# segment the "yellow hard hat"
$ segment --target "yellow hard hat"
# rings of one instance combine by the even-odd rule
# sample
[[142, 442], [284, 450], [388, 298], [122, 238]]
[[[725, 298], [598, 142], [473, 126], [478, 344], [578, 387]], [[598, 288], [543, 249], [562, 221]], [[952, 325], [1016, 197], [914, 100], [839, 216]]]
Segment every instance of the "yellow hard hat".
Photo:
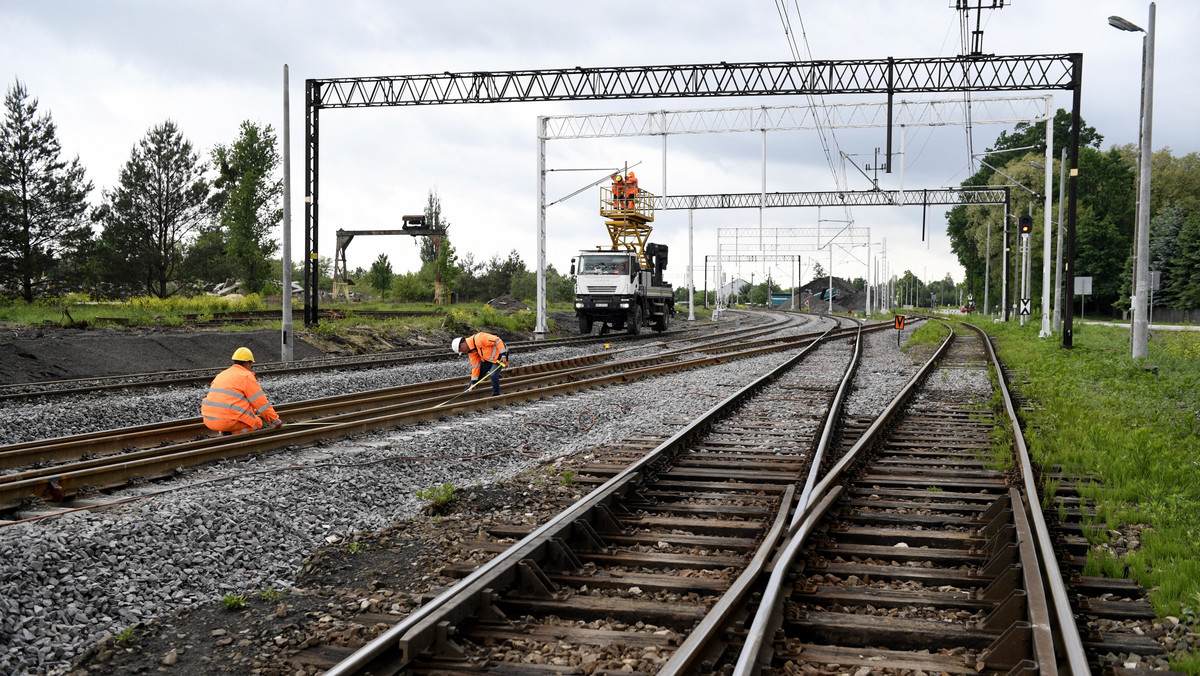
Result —
[[254, 361], [254, 357], [251, 351], [245, 347], [240, 347], [232, 354], [232, 361], [247, 361], [252, 362]]
[[631, 180], [635, 179], [635, 174], [631, 171], [630, 171], [627, 176], [627, 180]]

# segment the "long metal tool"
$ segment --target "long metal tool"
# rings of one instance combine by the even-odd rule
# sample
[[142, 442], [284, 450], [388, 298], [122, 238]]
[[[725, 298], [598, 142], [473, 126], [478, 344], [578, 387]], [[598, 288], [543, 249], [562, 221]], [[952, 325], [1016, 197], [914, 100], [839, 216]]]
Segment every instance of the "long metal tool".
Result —
[[491, 377], [490, 376], [503, 366], [498, 362], [489, 372], [474, 382], [465, 390], [432, 407], [434, 408], [438, 408], [471, 391], [481, 382]]

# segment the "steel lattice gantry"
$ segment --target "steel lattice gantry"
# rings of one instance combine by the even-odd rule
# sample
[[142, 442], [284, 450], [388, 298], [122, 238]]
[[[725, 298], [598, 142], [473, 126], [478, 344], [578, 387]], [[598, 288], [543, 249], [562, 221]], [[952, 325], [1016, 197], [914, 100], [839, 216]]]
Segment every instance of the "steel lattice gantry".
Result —
[[856, 206], [957, 205], [1001, 205], [1007, 203], [1009, 188], [997, 188], [949, 187], [936, 189], [790, 192], [675, 195], [659, 198], [659, 208], [665, 210], [739, 208], [826, 207]]
[[[317, 249], [319, 217], [319, 113], [322, 109], [478, 103], [839, 94], [885, 94], [890, 104], [895, 94], [912, 93], [1069, 90], [1073, 92], [1072, 131], [1066, 253], [1064, 264], [1066, 289], [1073, 288], [1079, 125], [1083, 61], [1081, 53], [1020, 56], [978, 56], [696, 64], [692, 65], [575, 68], [489, 72], [485, 71], [394, 76], [315, 79], [306, 79], [305, 184], [305, 323], [317, 323]], [[1063, 347], [1072, 347], [1073, 307], [1068, 303], [1064, 317]], [[538, 250], [539, 266], [544, 262], [545, 250]]]

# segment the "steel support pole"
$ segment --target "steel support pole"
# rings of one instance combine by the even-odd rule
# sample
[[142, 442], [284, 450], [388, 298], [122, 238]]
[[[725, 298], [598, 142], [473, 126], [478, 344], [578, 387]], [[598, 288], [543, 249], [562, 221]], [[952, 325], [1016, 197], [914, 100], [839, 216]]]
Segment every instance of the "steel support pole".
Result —
[[283, 66], [283, 113], [282, 128], [283, 198], [282, 249], [281, 253], [282, 275], [281, 361], [290, 362], [293, 358], [293, 338], [291, 252], [291, 163], [289, 71], [287, 64]]
[[989, 219], [987, 226], [985, 263], [985, 290], [983, 308], [983, 314], [990, 314], [990, 301], [989, 297], [990, 285], [990, 247], [991, 233], [992, 227]]
[[1074, 69], [1071, 139], [1070, 145], [1067, 225], [1066, 236], [1064, 270], [1065, 274], [1064, 285], [1065, 292], [1073, 299], [1065, 305], [1062, 345], [1063, 349], [1073, 349], [1073, 322], [1074, 318], [1073, 301], [1075, 269], [1075, 235], [1077, 216], [1079, 129], [1081, 122], [1080, 116], [1082, 92], [1082, 54], [1073, 54]]
[[1061, 149], [1058, 220], [1055, 268], [1055, 279], [1053, 331], [1058, 333], [1061, 329], [1062, 317], [1062, 306], [1063, 282], [1062, 273], [1064, 220], [1067, 160], [1067, 148]]
[[1008, 209], [1008, 202], [1006, 201], [1004, 208], [1003, 222], [1002, 267], [1002, 278], [1001, 321], [1008, 322], [1008, 255], [1009, 241], [1007, 237], [1008, 229], [1007, 225], [1009, 216]]
[[534, 335], [535, 340], [544, 339], [548, 333], [546, 287], [546, 239], [545, 158], [546, 130], [547, 120], [545, 116], [539, 116], [537, 120], [537, 200], [538, 204], [537, 223], [537, 300], [536, 323]]
[[305, 272], [304, 299], [305, 306], [304, 319], [306, 326], [314, 326], [318, 323], [319, 271], [318, 244], [319, 122], [320, 87], [318, 81], [306, 79], [306, 146], [305, 157], [306, 161], [305, 230], [305, 253], [304, 268]]
[[1044, 221], [1042, 267], [1042, 288], [1040, 337], [1048, 337], [1051, 333], [1051, 298], [1050, 294], [1051, 278], [1051, 240], [1052, 222], [1051, 218], [1052, 198], [1053, 121], [1054, 117], [1050, 110], [1050, 102], [1047, 98], [1046, 147], [1044, 178]]
[[693, 210], [688, 209], [688, 243], [689, 253], [688, 276], [688, 294], [689, 314], [688, 321], [695, 322], [694, 287], [694, 266], [693, 243]]

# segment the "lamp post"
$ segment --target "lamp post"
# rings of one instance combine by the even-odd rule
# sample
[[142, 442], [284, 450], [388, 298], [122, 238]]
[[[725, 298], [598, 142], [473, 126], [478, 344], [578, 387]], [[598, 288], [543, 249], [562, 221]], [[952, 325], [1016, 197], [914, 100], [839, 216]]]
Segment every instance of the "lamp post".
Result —
[[1135, 284], [1131, 344], [1131, 351], [1133, 359], [1146, 358], [1148, 351], [1148, 308], [1147, 299], [1150, 285], [1149, 272], [1149, 224], [1151, 173], [1151, 146], [1153, 79], [1154, 38], [1156, 7], [1152, 1], [1149, 6], [1148, 28], [1144, 29], [1118, 16], [1109, 16], [1109, 24], [1123, 31], [1143, 32], [1143, 64], [1139, 173], [1136, 239]]

